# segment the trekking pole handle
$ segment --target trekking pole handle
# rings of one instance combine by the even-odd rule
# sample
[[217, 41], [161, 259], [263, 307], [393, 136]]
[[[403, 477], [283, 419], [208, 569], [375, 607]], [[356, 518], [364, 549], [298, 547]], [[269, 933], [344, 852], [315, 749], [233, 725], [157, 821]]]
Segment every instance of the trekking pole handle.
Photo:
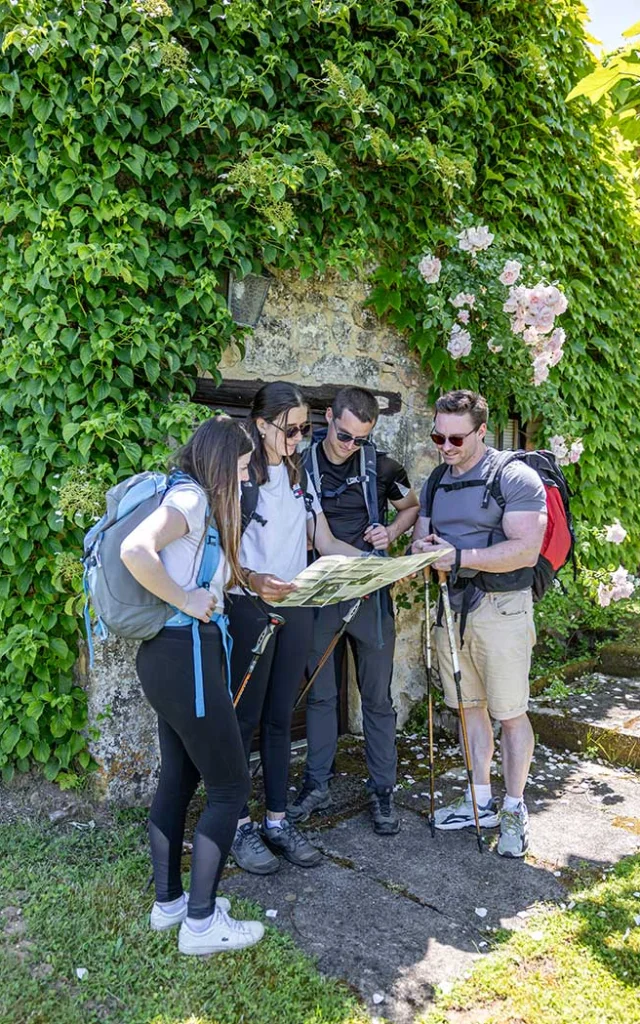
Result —
[[280, 626], [284, 625], [285, 621], [284, 617], [277, 614], [269, 614], [269, 621], [257, 639], [255, 644], [252, 650], [252, 654], [259, 656], [263, 654], [270, 639], [273, 634]]
[[343, 617], [343, 622], [345, 625], [351, 622], [357, 613], [360, 607], [363, 598], [358, 598], [352, 606]]

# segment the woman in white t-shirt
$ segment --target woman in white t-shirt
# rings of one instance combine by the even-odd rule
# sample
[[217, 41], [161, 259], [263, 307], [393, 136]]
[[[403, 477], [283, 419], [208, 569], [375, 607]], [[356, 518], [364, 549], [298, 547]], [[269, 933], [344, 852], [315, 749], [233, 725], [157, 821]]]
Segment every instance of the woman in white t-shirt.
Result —
[[[237, 921], [228, 916], [229, 901], [215, 893], [235, 833], [237, 819], [250, 790], [250, 779], [225, 669], [225, 620], [222, 616], [225, 586], [243, 581], [239, 558], [240, 528], [239, 482], [247, 478], [253, 443], [244, 427], [227, 417], [216, 417], [202, 424], [173, 461], [174, 481], [159, 508], [133, 530], [122, 545], [121, 556], [129, 571], [143, 586], [176, 609], [176, 613], [156, 636], [140, 645], [136, 667], [145, 694], [158, 716], [161, 767], [159, 783], [150, 811], [149, 830], [156, 894], [150, 922], [152, 930], [164, 930], [180, 924], [179, 949], [186, 954], [205, 954], [250, 946], [261, 939], [264, 929], [259, 922]], [[194, 833], [189, 894], [182, 892], [181, 863], [186, 811], [201, 777], [208, 797]], [[214, 548], [212, 580], [197, 584], [205, 542]]]
[[[252, 592], [269, 604], [275, 604], [295, 589], [290, 581], [306, 567], [309, 539], [320, 554], [343, 554], [360, 557], [361, 551], [333, 537], [310, 479], [306, 481], [307, 499], [301, 485], [301, 464], [295, 448], [310, 431], [308, 407], [300, 390], [290, 383], [274, 382], [263, 386], [256, 394], [248, 423], [255, 447], [250, 464], [250, 486], [258, 489], [256, 509], [242, 536], [240, 561]], [[251, 821], [247, 804], [242, 811], [230, 853], [238, 865], [251, 873], [270, 874], [280, 867], [276, 851], [298, 866], [310, 867], [319, 863], [321, 855], [285, 817], [287, 797], [293, 707], [305, 670], [313, 638], [313, 608], [286, 607], [278, 610], [285, 620], [262, 656], [236, 710], [248, 762], [254, 731], [260, 726], [260, 744], [264, 778], [266, 813], [260, 828]], [[233, 686], [237, 688], [251, 658], [252, 649], [266, 622], [266, 612], [260, 602], [235, 588], [229, 595], [229, 623], [233, 639], [232, 668]]]

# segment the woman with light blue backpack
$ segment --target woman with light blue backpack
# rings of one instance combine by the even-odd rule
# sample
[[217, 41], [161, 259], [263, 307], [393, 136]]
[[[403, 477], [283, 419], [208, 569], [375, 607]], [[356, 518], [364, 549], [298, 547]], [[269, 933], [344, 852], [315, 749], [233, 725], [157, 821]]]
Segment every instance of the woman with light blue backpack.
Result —
[[[240, 530], [239, 484], [246, 479], [254, 444], [242, 425], [222, 415], [203, 423], [173, 460], [172, 482], [159, 507], [133, 530], [120, 546], [121, 558], [137, 582], [177, 611], [156, 636], [140, 645], [136, 667], [145, 694], [158, 716], [161, 765], [159, 783], [150, 811], [149, 830], [156, 894], [150, 920], [152, 930], [165, 930], [180, 924], [179, 950], [186, 954], [208, 954], [252, 945], [261, 939], [265, 929], [259, 921], [237, 921], [229, 916], [229, 902], [215, 893], [234, 837], [237, 820], [249, 794], [250, 780], [242, 740], [229, 689], [230, 643], [223, 614], [224, 592], [228, 586], [244, 582], [239, 562]], [[201, 777], [206, 790], [207, 801], [194, 832], [189, 894], [182, 892], [181, 861], [186, 811]], [[215, 557], [207, 549], [206, 562], [211, 579], [202, 579], [203, 553], [210, 543]]]

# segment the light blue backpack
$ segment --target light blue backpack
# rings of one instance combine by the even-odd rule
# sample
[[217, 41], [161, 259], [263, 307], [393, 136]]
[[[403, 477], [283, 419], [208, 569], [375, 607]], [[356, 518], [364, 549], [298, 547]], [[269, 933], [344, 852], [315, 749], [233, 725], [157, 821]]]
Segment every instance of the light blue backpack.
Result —
[[[195, 484], [186, 473], [175, 471], [168, 475], [149, 472], [137, 474], [111, 488], [106, 495], [107, 509], [104, 515], [84, 536], [84, 565], [83, 586], [86, 598], [84, 613], [91, 667], [94, 660], [93, 636], [103, 641], [110, 634], [133, 640], [150, 640], [166, 626], [191, 626], [192, 630], [197, 717], [204, 717], [204, 702], [199, 621], [154, 596], [135, 579], [120, 558], [120, 548], [124, 539], [161, 504], [169, 489], [178, 484]], [[218, 567], [220, 558], [220, 538], [215, 526], [209, 525], [203, 544], [202, 557], [196, 585], [208, 589]], [[227, 680], [230, 685], [230, 660], [231, 640], [228, 633], [226, 617], [216, 613], [211, 618], [221, 630], [227, 660]], [[91, 612], [95, 621], [93, 628]]]

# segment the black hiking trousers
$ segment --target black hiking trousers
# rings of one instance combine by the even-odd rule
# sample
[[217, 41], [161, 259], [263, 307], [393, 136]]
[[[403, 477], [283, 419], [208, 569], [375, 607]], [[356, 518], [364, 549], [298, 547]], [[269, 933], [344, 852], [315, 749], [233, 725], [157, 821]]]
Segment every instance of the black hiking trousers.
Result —
[[[302, 683], [313, 638], [313, 608], [285, 608], [277, 610], [286, 619], [262, 655], [237, 707], [237, 717], [248, 764], [254, 732], [260, 726], [260, 751], [263, 769], [266, 808], [273, 812], [284, 812], [287, 804], [293, 706]], [[232, 664], [232, 687], [236, 692], [251, 659], [252, 648], [267, 622], [267, 617], [257, 601], [242, 595], [228, 595], [229, 630], [233, 639]], [[249, 810], [246, 804], [240, 817], [248, 817]]]
[[238, 818], [250, 792], [250, 779], [241, 737], [225, 677], [222, 638], [216, 623], [199, 623], [204, 683], [205, 716], [199, 719], [195, 714], [195, 687], [191, 626], [165, 628], [154, 638], [141, 644], [137, 658], [137, 670], [144, 693], [157, 714], [161, 761], [159, 783], [150, 811], [149, 830], [157, 902], [170, 902], [182, 895], [181, 864], [185, 820], [189, 804], [201, 778], [206, 791], [206, 802], [194, 832], [188, 910], [189, 917], [204, 919], [213, 913], [219, 880], [234, 837]]

